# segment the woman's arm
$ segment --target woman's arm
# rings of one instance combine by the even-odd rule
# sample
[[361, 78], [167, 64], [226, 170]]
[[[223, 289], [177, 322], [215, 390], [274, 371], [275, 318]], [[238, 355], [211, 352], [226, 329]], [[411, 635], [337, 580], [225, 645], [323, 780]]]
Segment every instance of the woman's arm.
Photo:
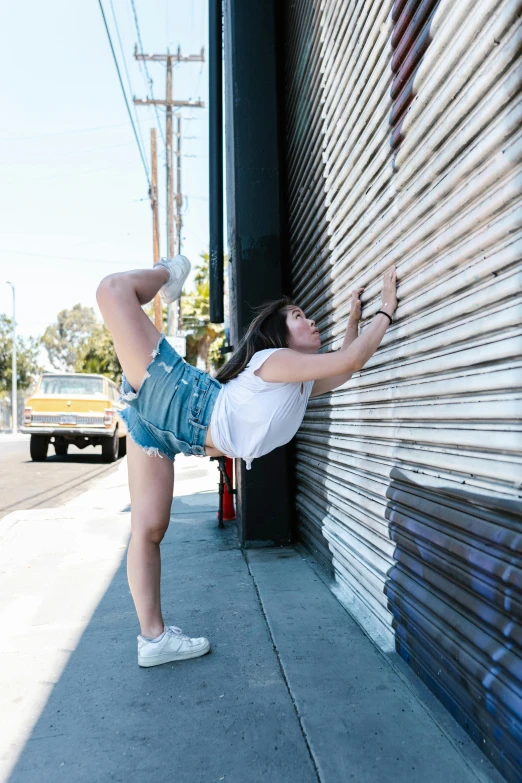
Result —
[[[358, 336], [358, 328], [361, 315], [361, 303], [360, 298], [365, 288], [360, 288], [352, 290], [350, 313], [344, 339], [340, 351], [346, 350], [354, 341]], [[332, 377], [327, 379], [317, 380], [315, 382], [310, 396], [314, 397], [331, 391], [341, 386], [349, 380], [352, 376], [352, 372], [341, 375]]]
[[[390, 322], [386, 315], [377, 314], [367, 328], [345, 348], [323, 354], [308, 354], [290, 349], [279, 350], [270, 356], [264, 363], [258, 374], [267, 382], [304, 382], [312, 380], [332, 379], [341, 376], [346, 377], [360, 370], [376, 351]], [[396, 290], [396, 270], [393, 265], [385, 274], [383, 280], [382, 309], [391, 316], [397, 307]]]

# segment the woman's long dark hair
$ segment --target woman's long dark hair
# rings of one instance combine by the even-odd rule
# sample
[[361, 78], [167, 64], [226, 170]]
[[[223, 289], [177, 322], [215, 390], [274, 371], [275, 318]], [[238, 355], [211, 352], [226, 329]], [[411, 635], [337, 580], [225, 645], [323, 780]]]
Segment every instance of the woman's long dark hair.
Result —
[[253, 311], [257, 313], [235, 351], [226, 363], [217, 373], [216, 379], [223, 384], [238, 376], [246, 367], [254, 354], [258, 351], [269, 348], [281, 348], [286, 347], [289, 334], [286, 317], [286, 309], [294, 305], [293, 299], [284, 295], [282, 298], [264, 303]]

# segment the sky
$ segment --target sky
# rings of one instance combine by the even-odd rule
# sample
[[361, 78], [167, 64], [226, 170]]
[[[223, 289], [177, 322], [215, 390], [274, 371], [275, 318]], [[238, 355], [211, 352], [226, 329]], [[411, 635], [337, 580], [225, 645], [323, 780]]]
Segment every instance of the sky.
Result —
[[[4, 60], [1, 78], [2, 111], [0, 117], [0, 313], [12, 315], [10, 280], [16, 287], [16, 322], [21, 336], [40, 336], [61, 310], [79, 303], [96, 308], [95, 293], [99, 281], [108, 273], [152, 265], [152, 223], [147, 180], [123, 98], [99, 6], [98, 0], [29, 0], [23, 4], [3, 2], [0, 44]], [[175, 65], [173, 79], [173, 98], [203, 100], [206, 108], [183, 110], [182, 132], [184, 213], [183, 252], [194, 262], [208, 247], [208, 62]], [[181, 48], [183, 54], [208, 53], [207, 0], [134, 0], [144, 52], [153, 54]], [[146, 98], [150, 89], [143, 71], [133, 56], [137, 35], [130, 0], [102, 0], [132, 111], [132, 97]], [[162, 256], [166, 253], [165, 211], [164, 144], [158, 127], [158, 165]], [[159, 126], [152, 107], [135, 107], [147, 162], [150, 167], [150, 128]], [[165, 98], [165, 65], [151, 62], [148, 66], [156, 98]], [[165, 128], [164, 109], [157, 109], [163, 134]], [[131, 82], [128, 86], [125, 65]]]

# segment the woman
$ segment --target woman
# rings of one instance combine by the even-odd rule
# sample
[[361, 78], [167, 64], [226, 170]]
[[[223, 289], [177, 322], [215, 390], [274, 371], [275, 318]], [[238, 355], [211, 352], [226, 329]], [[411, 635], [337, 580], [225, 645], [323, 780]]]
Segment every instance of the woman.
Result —
[[129, 584], [139, 620], [138, 665], [149, 666], [205, 655], [211, 648], [206, 638], [189, 638], [174, 626], [165, 626], [160, 605], [160, 544], [169, 525], [173, 488], [175, 454], [241, 457], [250, 469], [252, 460], [289, 441], [301, 424], [309, 397], [326, 393], [345, 383], [355, 371], [359, 371], [376, 351], [396, 309], [396, 269], [392, 266], [383, 277], [382, 306], [362, 335], [358, 336], [362, 288], [352, 291], [351, 310], [343, 345], [339, 350], [319, 354], [320, 335], [314, 321], [287, 297], [265, 304], [258, 311], [235, 353], [215, 378], [185, 362], [161, 335], [141, 308], [159, 292], [167, 304], [179, 298], [191, 265], [183, 255], [170, 260], [161, 260], [154, 268], [110, 275], [102, 281], [96, 293], [100, 310], [113, 338], [116, 352], [123, 370], [122, 399], [130, 403], [124, 414], [129, 431], [128, 462], [132, 533], [128, 551], [127, 568]]

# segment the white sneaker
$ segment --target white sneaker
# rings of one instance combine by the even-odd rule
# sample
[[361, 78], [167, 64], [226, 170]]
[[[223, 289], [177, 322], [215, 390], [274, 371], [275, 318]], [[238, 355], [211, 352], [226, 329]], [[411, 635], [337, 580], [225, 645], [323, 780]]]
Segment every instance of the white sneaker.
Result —
[[149, 667], [169, 662], [198, 657], [210, 652], [210, 644], [207, 638], [190, 638], [182, 633], [181, 629], [174, 626], [166, 627], [164, 632], [158, 641], [150, 641], [139, 634], [138, 638], [138, 664], [142, 667]]
[[168, 304], [176, 300], [180, 297], [184, 284], [191, 270], [191, 263], [185, 256], [177, 254], [173, 259], [162, 258], [158, 263], [169, 271], [169, 279], [162, 287], [159, 292], [163, 301]]

